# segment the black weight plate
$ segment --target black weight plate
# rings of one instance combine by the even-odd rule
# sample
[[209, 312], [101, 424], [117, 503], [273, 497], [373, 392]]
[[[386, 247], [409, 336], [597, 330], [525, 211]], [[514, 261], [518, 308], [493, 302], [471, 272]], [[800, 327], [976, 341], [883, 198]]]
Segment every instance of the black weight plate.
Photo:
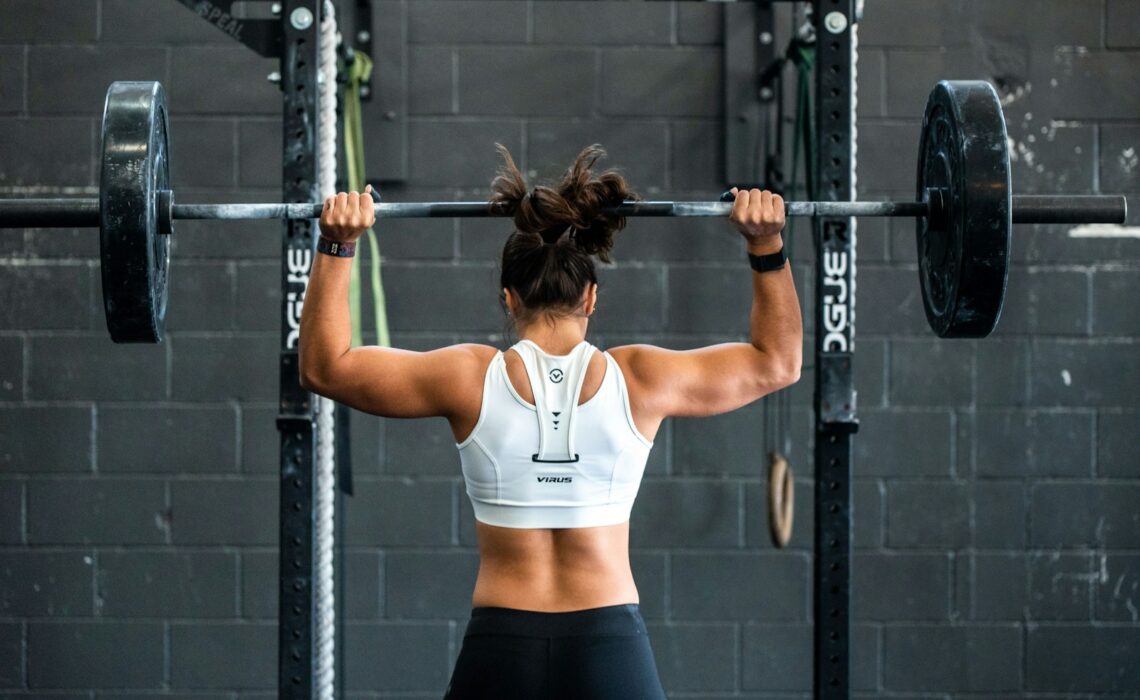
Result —
[[102, 287], [107, 325], [113, 342], [160, 342], [163, 338], [167, 300], [170, 236], [159, 233], [155, 192], [169, 188], [168, 142], [165, 92], [158, 82], [115, 82], [108, 89], [103, 117], [100, 207]]
[[985, 337], [993, 330], [1001, 313], [1007, 282], [1011, 232], [1011, 200], [1007, 132], [998, 94], [989, 83], [982, 81], [940, 81], [928, 98], [922, 128], [917, 171], [917, 197], [941, 201], [941, 215], [917, 220], [918, 265], [925, 311], [931, 327], [939, 337]]

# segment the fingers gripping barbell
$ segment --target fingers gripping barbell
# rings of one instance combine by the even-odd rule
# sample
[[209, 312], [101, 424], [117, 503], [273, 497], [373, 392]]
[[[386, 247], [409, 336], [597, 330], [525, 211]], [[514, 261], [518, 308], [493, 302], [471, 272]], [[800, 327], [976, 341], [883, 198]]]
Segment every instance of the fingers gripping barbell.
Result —
[[[919, 270], [925, 310], [934, 333], [942, 337], [983, 337], [993, 330], [1001, 310], [1006, 286], [1012, 223], [1124, 223], [1127, 203], [1122, 196], [1012, 196], [1006, 129], [997, 93], [990, 84], [980, 81], [939, 82], [930, 94], [921, 131], [917, 176], [917, 202], [786, 202], [787, 216], [869, 216], [916, 218]], [[322, 204], [176, 204], [169, 182], [167, 111], [164, 88], [157, 82], [115, 82], [108, 89], [103, 118], [100, 193], [98, 199], [0, 199], [0, 227], [100, 227], [103, 293], [108, 329], [115, 342], [159, 342], [163, 337], [168, 286], [169, 238], [175, 219], [311, 219], [319, 217]], [[376, 203], [377, 218], [466, 217], [506, 216], [508, 212], [481, 202]], [[731, 202], [625, 202], [612, 209], [623, 216], [727, 216]]]

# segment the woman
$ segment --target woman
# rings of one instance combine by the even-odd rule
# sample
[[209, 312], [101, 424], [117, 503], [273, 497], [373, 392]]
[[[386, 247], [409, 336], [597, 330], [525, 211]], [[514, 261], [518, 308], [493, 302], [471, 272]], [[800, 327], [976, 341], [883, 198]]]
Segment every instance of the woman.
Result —
[[446, 698], [663, 698], [628, 559], [629, 517], [653, 438], [667, 416], [709, 416], [738, 408], [798, 380], [802, 349], [801, 317], [791, 273], [782, 253], [783, 202], [779, 196], [757, 190], [737, 192], [730, 219], [744, 238], [752, 268], [751, 343], [727, 343], [683, 352], [636, 344], [598, 353], [584, 338], [598, 299], [594, 256], [606, 262], [624, 220], [602, 210], [634, 196], [619, 173], [590, 171], [603, 152], [597, 145], [583, 150], [557, 186], [529, 189], [506, 149], [499, 146], [505, 164], [492, 185], [492, 203], [513, 212], [515, 231], [507, 238], [501, 260], [501, 297], [521, 341], [505, 352], [486, 345], [463, 344], [426, 352], [350, 346], [351, 328], [347, 297], [353, 243], [374, 220], [371, 197], [342, 193], [326, 200], [320, 223], [322, 235], [304, 304], [299, 362], [305, 388], [363, 411], [390, 417], [446, 416], [454, 433], [475, 518], [481, 562], [472, 598], [473, 611]]

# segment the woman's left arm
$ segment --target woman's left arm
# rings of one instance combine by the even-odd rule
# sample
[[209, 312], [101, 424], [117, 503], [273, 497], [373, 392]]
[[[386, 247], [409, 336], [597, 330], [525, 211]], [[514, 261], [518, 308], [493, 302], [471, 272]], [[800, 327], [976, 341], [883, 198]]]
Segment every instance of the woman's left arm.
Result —
[[[362, 411], [389, 417], [453, 416], [461, 409], [460, 402], [467, 392], [455, 390], [464, 382], [480, 375], [476, 367], [485, 362], [479, 345], [456, 345], [424, 353], [374, 346], [351, 348], [352, 327], [348, 303], [352, 259], [318, 252], [312, 268], [302, 311], [300, 334], [300, 378], [302, 387]], [[374, 222], [374, 211], [368, 188], [363, 195], [342, 193], [326, 200], [320, 223], [322, 237], [340, 246], [353, 244]]]

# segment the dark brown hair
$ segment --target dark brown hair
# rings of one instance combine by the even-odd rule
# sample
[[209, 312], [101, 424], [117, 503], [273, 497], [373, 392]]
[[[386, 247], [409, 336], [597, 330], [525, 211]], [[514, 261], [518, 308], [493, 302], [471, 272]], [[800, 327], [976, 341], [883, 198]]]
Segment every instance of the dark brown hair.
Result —
[[590, 169], [606, 153], [597, 143], [583, 149], [557, 185], [528, 188], [509, 152], [502, 144], [495, 144], [504, 162], [492, 184], [491, 206], [502, 207], [512, 217], [516, 229], [507, 240], [502, 253], [500, 285], [516, 294], [524, 308], [524, 321], [538, 313], [570, 313], [579, 305], [588, 285], [597, 282], [594, 256], [609, 263], [615, 233], [624, 227], [626, 218], [609, 213], [605, 209], [637, 198], [618, 171], [609, 170], [596, 174]]

